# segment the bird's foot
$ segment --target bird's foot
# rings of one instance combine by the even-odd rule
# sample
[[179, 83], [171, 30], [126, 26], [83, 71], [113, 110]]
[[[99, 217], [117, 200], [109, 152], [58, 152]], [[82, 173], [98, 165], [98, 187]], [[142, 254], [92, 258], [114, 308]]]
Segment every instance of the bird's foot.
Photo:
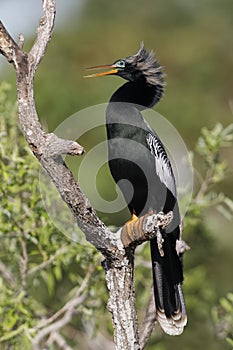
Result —
[[130, 225], [134, 222], [138, 220], [138, 217], [134, 214], [132, 214], [131, 219], [126, 222], [125, 225], [129, 225], [128, 224]]
[[121, 237], [124, 245], [126, 246], [135, 241], [136, 239], [137, 241], [138, 228], [137, 221], [140, 219], [134, 214], [132, 214], [132, 216], [130, 220], [125, 223], [122, 229], [122, 232]]

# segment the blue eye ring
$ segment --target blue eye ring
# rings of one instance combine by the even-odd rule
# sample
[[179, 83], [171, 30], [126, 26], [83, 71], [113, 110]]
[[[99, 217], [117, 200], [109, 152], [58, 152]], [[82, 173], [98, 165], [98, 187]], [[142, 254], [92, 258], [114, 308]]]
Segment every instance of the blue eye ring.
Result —
[[119, 60], [116, 64], [117, 67], [120, 68], [125, 68], [125, 62], [122, 58], [121, 60]]

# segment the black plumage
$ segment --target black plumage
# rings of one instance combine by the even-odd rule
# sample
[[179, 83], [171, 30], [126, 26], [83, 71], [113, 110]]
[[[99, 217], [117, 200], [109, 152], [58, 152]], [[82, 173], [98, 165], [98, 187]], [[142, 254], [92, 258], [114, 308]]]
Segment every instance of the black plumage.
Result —
[[164, 76], [161, 68], [154, 56], [153, 52], [148, 53], [142, 43], [139, 51], [134, 55], [117, 61], [110, 65], [91, 68], [112, 68], [105, 72], [89, 75], [93, 76], [100, 76], [112, 74], [120, 76], [128, 81], [113, 94], [108, 105], [106, 113], [106, 123], [108, 143], [109, 163], [111, 174], [121, 190], [131, 213], [140, 216], [146, 214], [151, 210], [162, 211], [166, 213], [172, 210], [174, 217], [172, 222], [163, 234], [163, 254], [159, 251], [156, 238], [150, 242], [153, 274], [154, 290], [157, 318], [166, 333], [174, 335], [181, 334], [187, 321], [185, 305], [181, 287], [183, 280], [183, 275], [181, 259], [178, 255], [176, 249], [176, 244], [181, 235], [180, 228], [180, 215], [177, 201], [175, 177], [167, 154], [161, 141], [156, 133], [145, 120], [141, 113], [144, 109], [153, 107], [160, 99], [163, 93], [164, 85]]

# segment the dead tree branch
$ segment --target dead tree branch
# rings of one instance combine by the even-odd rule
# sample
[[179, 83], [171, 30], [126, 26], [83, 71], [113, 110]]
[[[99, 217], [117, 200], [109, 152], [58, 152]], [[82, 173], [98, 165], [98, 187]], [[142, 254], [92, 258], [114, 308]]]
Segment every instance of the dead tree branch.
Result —
[[[55, 0], [43, 0], [43, 15], [40, 21], [35, 41], [29, 53], [23, 51], [24, 36], [20, 36], [19, 45], [14, 41], [1, 21], [0, 24], [0, 51], [15, 68], [17, 80], [19, 125], [30, 148], [48, 174], [58, 190], [61, 196], [73, 214], [79, 226], [85, 234], [87, 240], [91, 243], [102, 253], [105, 258], [103, 265], [106, 272], [106, 280], [110, 295], [108, 304], [108, 308], [112, 314], [114, 329], [114, 339], [117, 350], [140, 350], [138, 331], [137, 316], [135, 302], [133, 278], [134, 266], [134, 248], [144, 241], [157, 237], [157, 241], [162, 253], [162, 249], [160, 229], [166, 227], [172, 218], [172, 212], [166, 215], [151, 213], [142, 218], [132, 225], [124, 227], [116, 233], [112, 233], [98, 217], [87, 198], [82, 192], [73, 175], [61, 157], [62, 154], [77, 155], [83, 155], [84, 148], [74, 141], [62, 139], [51, 133], [47, 133], [43, 130], [38, 118], [34, 100], [34, 87], [33, 82], [35, 73], [49, 43], [53, 28], [55, 16]], [[51, 332], [56, 332], [72, 318], [74, 308], [68, 308], [61, 319], [55, 320], [40, 331], [34, 339], [34, 345], [38, 346], [40, 340]], [[76, 297], [75, 304], [81, 303], [85, 297], [85, 293]], [[142, 347], [147, 339], [143, 336]], [[6, 277], [10, 283], [11, 278]]]
[[146, 311], [140, 327], [139, 337], [140, 341], [140, 348], [141, 350], [144, 349], [145, 346], [150, 337], [151, 334], [154, 328], [156, 321], [155, 303], [154, 300], [154, 291], [152, 286], [150, 296]]
[[76, 292], [72, 299], [67, 302], [64, 306], [51, 316], [50, 317], [46, 319], [41, 321], [35, 328], [34, 326], [34, 331], [45, 328], [56, 321], [64, 314], [71, 311], [74, 312], [76, 306], [80, 304], [80, 299], [82, 295], [83, 295], [89, 281], [91, 275], [89, 271], [88, 273], [82, 282], [81, 286], [79, 288]]
[[46, 343], [46, 345], [50, 346], [54, 343], [56, 343], [58, 345], [59, 349], [66, 350], [72, 350], [72, 348], [67, 344], [65, 340], [61, 335], [59, 332], [53, 332], [50, 337]]

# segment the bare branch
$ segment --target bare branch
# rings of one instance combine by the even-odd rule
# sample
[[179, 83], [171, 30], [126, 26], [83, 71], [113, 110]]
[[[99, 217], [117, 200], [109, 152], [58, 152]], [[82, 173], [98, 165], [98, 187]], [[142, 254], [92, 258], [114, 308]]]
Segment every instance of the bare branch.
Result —
[[133, 263], [133, 255], [130, 251], [127, 256], [124, 257], [121, 262], [121, 266], [105, 266], [106, 272], [106, 280], [109, 291], [108, 309], [112, 314], [112, 318], [114, 329], [114, 339], [117, 350], [139, 350], [138, 327], [138, 322], [136, 310], [134, 290], [133, 277], [134, 266]]
[[[71, 310], [74, 312], [75, 307], [80, 304], [80, 299], [81, 295], [84, 291], [86, 288], [91, 275], [90, 272], [85, 276], [85, 277], [81, 285], [77, 291], [76, 292], [73, 298], [68, 301], [65, 305], [50, 317], [48, 319], [44, 320], [43, 320], [33, 329], [36, 330], [47, 327], [47, 326], [55, 321], [63, 314]], [[84, 300], [86, 297], [85, 295], [85, 297]]]
[[27, 248], [25, 240], [25, 235], [22, 231], [20, 241], [22, 249], [21, 264], [20, 272], [21, 276], [21, 290], [25, 290], [26, 286], [27, 273], [28, 269], [28, 259]]
[[45, 268], [51, 264], [56, 258], [68, 250], [69, 250], [69, 247], [67, 246], [61, 246], [56, 252], [56, 253], [49, 258], [49, 259], [44, 261], [40, 264], [33, 267], [28, 270], [28, 276], [33, 274]]
[[[6, 41], [8, 44], [1, 45], [4, 40], [0, 41], [0, 49], [4, 54], [8, 55], [9, 46], [11, 49], [11, 56], [15, 58], [17, 63], [16, 69], [18, 89], [18, 98], [19, 120], [21, 128], [28, 143], [31, 149], [51, 178], [60, 193], [61, 196], [75, 216], [80, 227], [85, 234], [88, 241], [90, 242], [106, 256], [111, 256], [115, 259], [125, 255], [123, 247], [126, 247], [135, 241], [138, 245], [144, 240], [151, 239], [156, 233], [153, 227], [151, 232], [147, 227], [151, 218], [147, 214], [147, 219], [139, 221], [142, 225], [142, 229], [138, 230], [139, 236], [136, 240], [131, 237], [127, 237], [129, 230], [126, 234], [123, 228], [121, 236], [123, 243], [123, 246], [119, 236], [110, 232], [96, 214], [89, 201], [82, 192], [71, 172], [67, 167], [60, 155], [65, 153], [75, 155], [81, 155], [84, 151], [82, 147], [73, 141], [65, 140], [59, 138], [53, 134], [48, 134], [43, 131], [39, 122], [35, 106], [33, 93], [34, 89], [33, 86], [34, 70], [42, 58], [50, 38], [53, 27], [55, 11], [55, 4], [54, 0], [43, 0], [43, 16], [37, 31], [37, 37], [29, 55], [23, 53], [2, 25], [2, 37], [6, 36]], [[154, 216], [151, 222], [153, 226], [161, 227], [161, 223], [156, 224], [156, 219]], [[147, 231], [146, 236], [141, 234]], [[30, 56], [30, 59], [26, 58]]]
[[43, 131], [38, 119], [34, 101], [34, 89], [33, 82], [35, 70], [43, 56], [48, 43], [50, 39], [54, 21], [55, 9], [55, 0], [43, 0], [43, 16], [37, 31], [37, 38], [29, 54], [24, 53], [14, 41], [1, 23], [0, 51], [7, 57], [9, 62], [13, 62], [17, 76], [19, 121], [22, 131], [32, 151], [51, 178], [60, 193], [61, 197], [66, 203], [74, 215], [80, 227], [86, 235], [87, 240], [91, 242], [96, 248], [102, 251], [107, 249], [111, 255], [112, 242], [111, 233], [96, 214], [89, 201], [82, 192], [70, 170], [67, 167], [60, 155], [66, 153], [74, 155], [79, 155], [83, 153], [83, 148], [74, 141], [63, 140], [52, 134], [48, 134]]
[[33, 65], [34, 70], [36, 70], [39, 64], [45, 53], [46, 48], [51, 38], [51, 36], [54, 25], [55, 18], [56, 8], [55, 0], [42, 0], [43, 4], [43, 15], [40, 20], [39, 26], [37, 30], [37, 34], [36, 39], [30, 52], [29, 51], [29, 56], [32, 58], [33, 62], [32, 67]]
[[50, 346], [54, 343], [56, 343], [60, 349], [65, 350], [72, 350], [72, 349], [67, 343], [63, 337], [62, 337], [60, 333], [56, 331], [52, 333], [47, 342], [46, 345]]
[[16, 43], [12, 38], [1, 21], [0, 22], [0, 53], [2, 53], [7, 59], [9, 63], [13, 63], [16, 68], [17, 62], [16, 57], [18, 53], [19, 49], [18, 45]]
[[191, 248], [190, 247], [185, 241], [181, 240], [177, 240], [176, 243], [176, 250], [178, 255], [182, 255], [187, 251]]
[[140, 328], [139, 337], [139, 341], [141, 349], [141, 350], [144, 349], [144, 348], [146, 344], [149, 339], [152, 332], [156, 323], [156, 314], [154, 298], [154, 293], [153, 286], [151, 289], [150, 296], [146, 310], [145, 315], [142, 321]]
[[58, 331], [70, 322], [73, 315], [76, 311], [75, 307], [83, 303], [86, 297], [86, 295], [84, 294], [74, 299], [72, 303], [72, 307], [70, 306], [64, 314], [63, 317], [44, 328], [40, 331], [39, 331], [35, 337], [32, 342], [34, 350], [41, 350], [40, 345], [39, 345], [43, 338], [44, 338], [50, 334], [50, 333]]
[[23, 51], [24, 42], [24, 38], [23, 34], [20, 34], [19, 37], [19, 41], [18, 45], [21, 51], [22, 49]]
[[86, 294], [84, 292], [87, 286], [91, 274], [89, 272], [84, 279], [81, 285], [75, 294], [73, 298], [68, 301], [65, 305], [54, 314], [46, 320], [42, 320], [38, 325], [31, 330], [32, 334], [36, 331], [38, 332], [32, 341], [33, 349], [38, 350], [40, 349], [40, 343], [44, 338], [48, 336], [52, 333], [56, 333], [62, 328], [70, 322], [73, 315], [76, 311], [77, 306], [82, 304], [86, 298]]
[[[34, 100], [34, 74], [45, 53], [46, 48], [50, 40], [55, 18], [55, 0], [43, 0], [43, 14], [37, 32], [36, 39], [29, 53], [23, 52], [23, 39], [21, 35], [18, 46], [0, 21], [0, 51], [15, 68], [17, 80], [19, 124], [30, 148], [48, 174], [60, 193], [61, 197], [70, 209], [89, 242], [93, 244], [105, 257], [104, 267], [106, 272], [106, 280], [110, 295], [108, 307], [111, 312], [114, 326], [114, 338], [117, 350], [140, 350], [133, 280], [134, 262], [134, 248], [144, 241], [157, 237], [157, 242], [161, 256], [163, 252], [162, 246], [163, 240], [161, 233], [172, 219], [172, 213], [165, 214], [152, 212], [139, 219], [136, 223], [126, 225], [116, 233], [112, 233], [99, 218], [88, 200], [81, 190], [73, 175], [66, 165], [61, 156], [62, 154], [83, 155], [84, 148], [74, 141], [60, 139], [56, 135], [47, 133], [43, 130], [38, 118]], [[41, 321], [34, 330], [38, 332], [33, 341], [34, 349], [39, 349], [41, 340], [53, 332], [57, 332], [69, 322], [77, 306], [84, 301], [86, 296], [83, 292], [86, 281], [83, 286], [72, 299], [53, 315], [46, 320]], [[32, 273], [33, 269], [28, 272]]]
[[56, 136], [55, 134], [51, 133], [52, 134], [47, 134], [47, 138], [45, 143], [44, 146], [44, 150], [43, 152], [46, 157], [56, 157], [63, 154], [71, 155], [73, 156], [78, 155], [82, 155], [84, 152], [84, 148], [81, 146], [76, 142], [75, 141], [62, 139]]

